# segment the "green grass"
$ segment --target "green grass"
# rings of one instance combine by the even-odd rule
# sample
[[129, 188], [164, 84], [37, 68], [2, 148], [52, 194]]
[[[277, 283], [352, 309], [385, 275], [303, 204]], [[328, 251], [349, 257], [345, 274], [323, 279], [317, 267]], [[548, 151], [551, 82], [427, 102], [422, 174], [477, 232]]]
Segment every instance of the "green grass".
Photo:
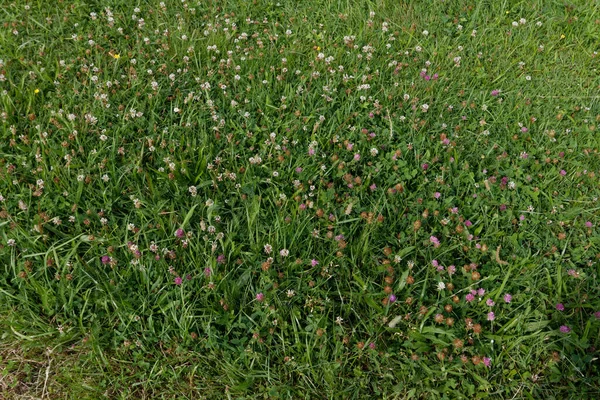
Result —
[[600, 394], [599, 165], [599, 77], [600, 5], [594, 1], [366, 2], [336, 1], [135, 2], [111, 1], [2, 2], [0, 19], [0, 398], [449, 398], [597, 398]]

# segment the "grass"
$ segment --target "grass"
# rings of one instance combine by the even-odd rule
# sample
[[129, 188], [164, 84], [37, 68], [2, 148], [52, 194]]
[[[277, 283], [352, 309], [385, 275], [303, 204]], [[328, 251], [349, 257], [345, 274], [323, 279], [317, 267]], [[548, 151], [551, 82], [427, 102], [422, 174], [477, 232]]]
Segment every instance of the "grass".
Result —
[[600, 394], [598, 351], [600, 345], [599, 142], [600, 114], [597, 42], [600, 38], [600, 7], [590, 1], [364, 2], [334, 1], [136, 2], [110, 1], [5, 2], [0, 12], [0, 107], [0, 397], [11, 398], [597, 398]]

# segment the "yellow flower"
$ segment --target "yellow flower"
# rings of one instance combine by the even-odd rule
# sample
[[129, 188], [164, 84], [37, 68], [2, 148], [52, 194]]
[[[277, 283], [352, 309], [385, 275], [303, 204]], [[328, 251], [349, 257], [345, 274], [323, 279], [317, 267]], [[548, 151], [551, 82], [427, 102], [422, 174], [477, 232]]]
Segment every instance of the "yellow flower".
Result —
[[120, 55], [119, 54], [115, 54], [114, 53], [113, 58], [118, 59], [120, 58]]
[[41, 91], [40, 90], [36, 88], [34, 91], [35, 94], [37, 94]]
[[320, 51], [321, 49], [321, 47], [319, 46], [317, 46], [317, 51]]
[[563, 34], [561, 34], [560, 38], [563, 39], [565, 38], [565, 35]]

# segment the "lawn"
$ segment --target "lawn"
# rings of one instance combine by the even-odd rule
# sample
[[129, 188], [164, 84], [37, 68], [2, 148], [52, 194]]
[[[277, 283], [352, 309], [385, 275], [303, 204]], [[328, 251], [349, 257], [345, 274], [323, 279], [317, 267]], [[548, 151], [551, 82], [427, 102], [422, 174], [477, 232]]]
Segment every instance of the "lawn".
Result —
[[600, 3], [588, 0], [276, 1], [2, 0], [0, 12], [0, 399], [273, 399], [286, 398], [579, 399], [600, 397], [600, 96]]

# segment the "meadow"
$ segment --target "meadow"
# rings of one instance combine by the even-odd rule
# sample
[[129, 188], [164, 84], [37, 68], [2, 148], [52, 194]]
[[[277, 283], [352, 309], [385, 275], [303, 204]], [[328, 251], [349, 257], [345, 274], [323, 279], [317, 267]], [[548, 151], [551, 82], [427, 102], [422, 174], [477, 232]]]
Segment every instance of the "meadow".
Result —
[[600, 3], [588, 0], [372, 1], [326, 0], [278, 1], [2, 0], [0, 10], [0, 399], [302, 399], [484, 399], [600, 399], [600, 183], [600, 74]]

